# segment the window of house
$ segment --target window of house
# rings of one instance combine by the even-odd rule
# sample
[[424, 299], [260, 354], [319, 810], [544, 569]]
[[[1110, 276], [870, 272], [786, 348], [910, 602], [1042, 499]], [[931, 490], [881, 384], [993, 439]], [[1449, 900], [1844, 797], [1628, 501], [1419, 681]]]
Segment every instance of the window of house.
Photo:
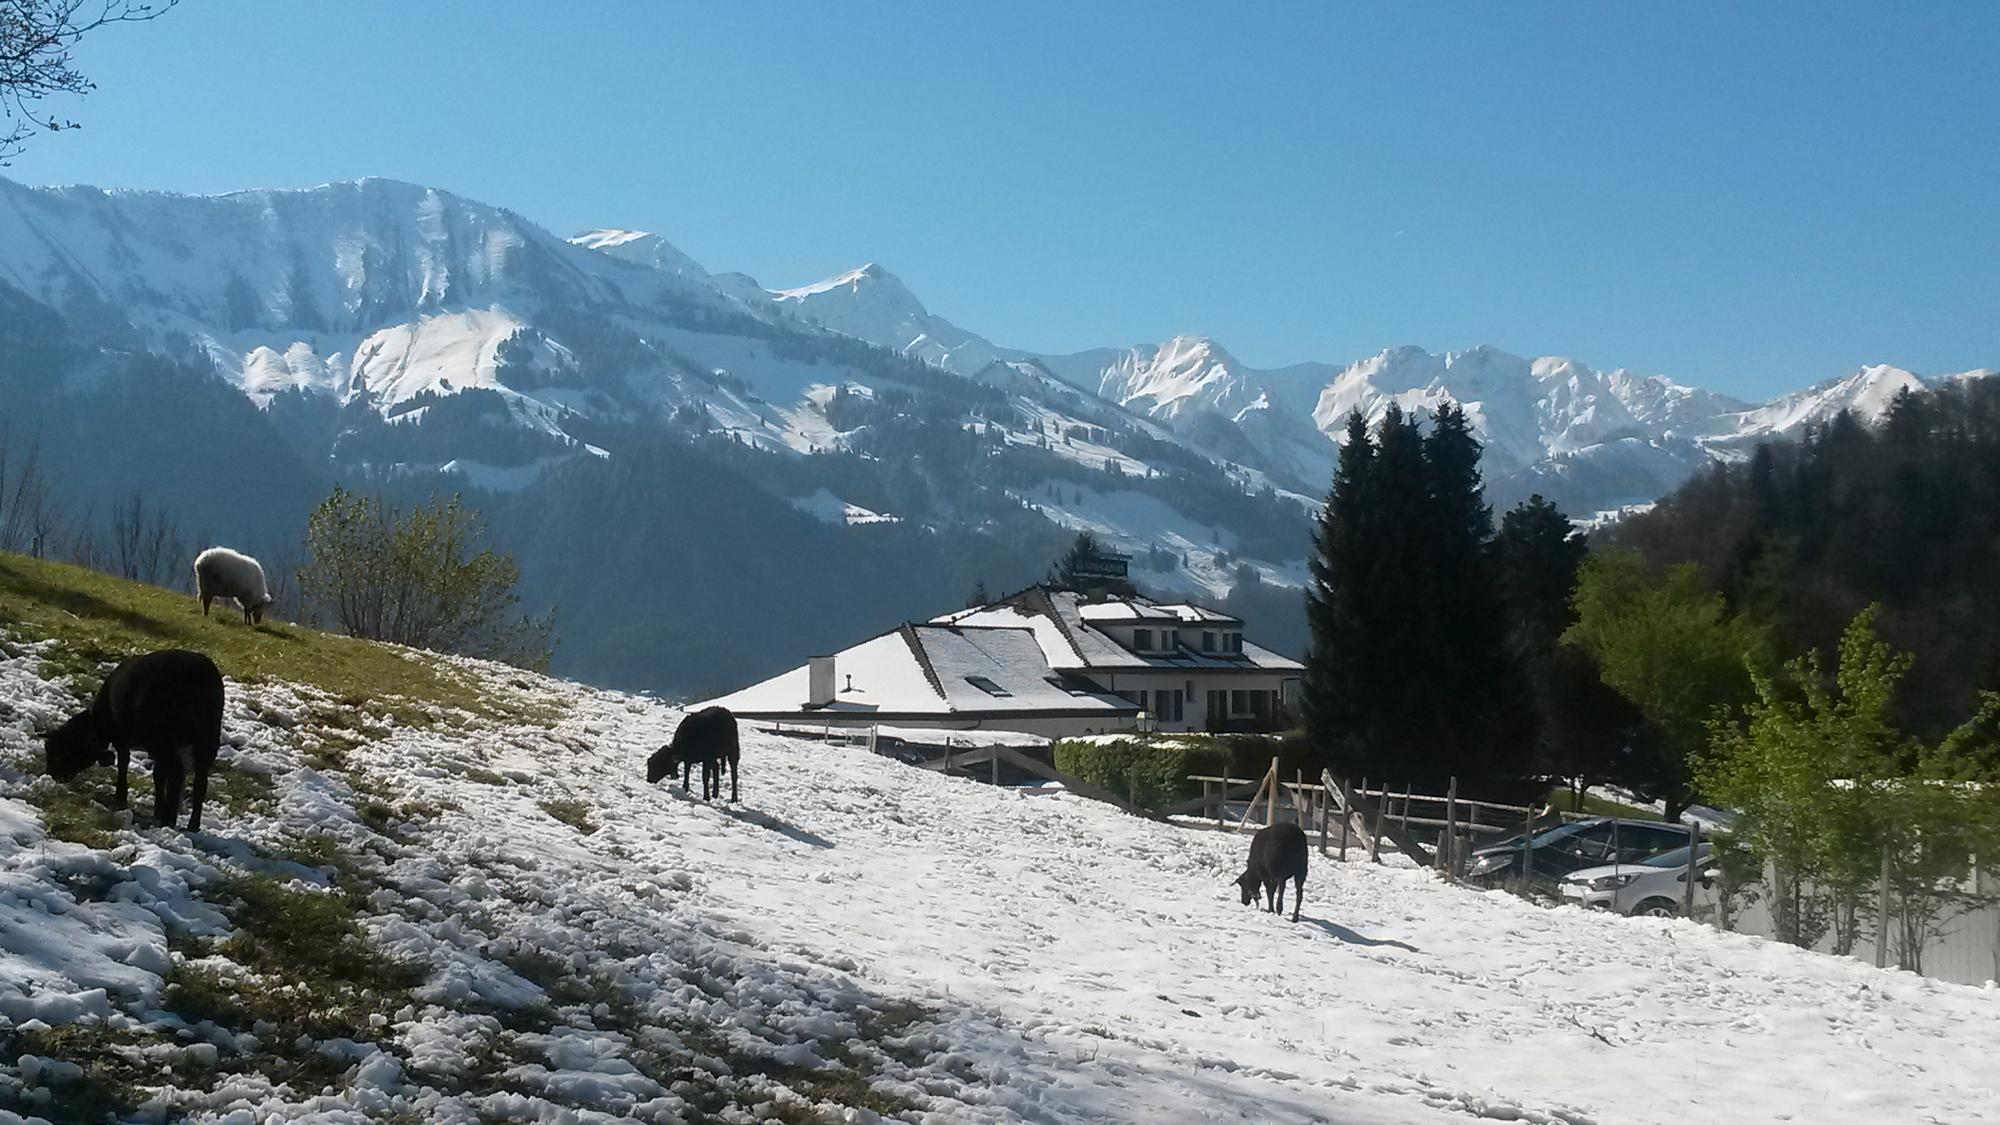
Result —
[[965, 681], [989, 695], [997, 697], [1010, 697], [1012, 693], [1002, 687], [987, 677], [969, 675], [964, 677]]
[[1153, 632], [1149, 629], [1136, 629], [1134, 633], [1134, 649], [1140, 651], [1147, 651], [1153, 647]]
[[1154, 698], [1153, 714], [1158, 721], [1177, 722], [1182, 721], [1184, 712], [1184, 694], [1178, 689], [1156, 689], [1153, 694]]
[[1240, 633], [1232, 632], [1225, 635], [1226, 651], [1240, 654], [1243, 650], [1243, 639]]
[[1211, 652], [1215, 651], [1216, 645], [1216, 633], [1212, 631], [1203, 631], [1201, 645], [1203, 652]]
[[1250, 712], [1249, 692], [1241, 690], [1230, 691], [1230, 709], [1232, 715], [1246, 715]]

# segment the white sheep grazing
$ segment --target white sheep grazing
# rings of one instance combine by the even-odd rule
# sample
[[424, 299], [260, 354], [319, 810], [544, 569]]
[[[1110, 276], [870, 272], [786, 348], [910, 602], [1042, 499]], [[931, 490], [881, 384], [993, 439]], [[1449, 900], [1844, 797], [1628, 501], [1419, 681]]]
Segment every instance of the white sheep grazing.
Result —
[[264, 570], [256, 559], [225, 547], [211, 547], [201, 552], [193, 562], [198, 595], [206, 618], [212, 601], [218, 598], [232, 598], [242, 607], [246, 626], [260, 622], [264, 607], [275, 600], [269, 593]]

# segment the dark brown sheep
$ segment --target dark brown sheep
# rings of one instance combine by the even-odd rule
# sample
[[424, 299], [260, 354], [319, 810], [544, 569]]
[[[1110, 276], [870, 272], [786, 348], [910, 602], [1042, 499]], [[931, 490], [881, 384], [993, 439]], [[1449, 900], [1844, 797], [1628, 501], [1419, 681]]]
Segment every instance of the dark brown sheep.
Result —
[[1252, 905], [1261, 889], [1268, 898], [1270, 912], [1282, 913], [1285, 881], [1290, 880], [1296, 885], [1291, 921], [1297, 922], [1303, 898], [1303, 886], [1308, 870], [1309, 848], [1305, 832], [1297, 824], [1278, 824], [1261, 829], [1253, 836], [1247, 870], [1236, 881], [1241, 890], [1243, 904]]
[[221, 673], [207, 656], [186, 650], [165, 650], [124, 659], [107, 677], [90, 706], [44, 737], [49, 774], [64, 781], [92, 765], [112, 765], [114, 748], [118, 770], [116, 807], [126, 807], [131, 750], [142, 749], [152, 757], [156, 822], [163, 827], [176, 824], [188, 775], [193, 774], [192, 810], [187, 829], [198, 831], [207, 784], [221, 742], [224, 690]]
[[681, 769], [684, 792], [688, 788], [692, 767], [698, 761], [703, 768], [703, 800], [720, 797], [721, 773], [725, 763], [729, 773], [732, 802], [738, 800], [738, 767], [740, 752], [736, 719], [731, 712], [721, 707], [709, 707], [685, 717], [675, 731], [669, 744], [660, 748], [649, 757], [647, 775], [649, 783], [655, 783]]

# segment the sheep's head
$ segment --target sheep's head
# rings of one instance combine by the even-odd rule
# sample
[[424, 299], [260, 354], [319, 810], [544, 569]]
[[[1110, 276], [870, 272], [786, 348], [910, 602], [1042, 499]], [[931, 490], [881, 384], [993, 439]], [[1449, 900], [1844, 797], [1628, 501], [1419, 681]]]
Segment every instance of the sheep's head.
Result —
[[115, 759], [108, 746], [108, 739], [97, 727], [89, 710], [73, 717], [45, 736], [44, 743], [49, 774], [59, 780], [67, 780], [93, 765], [111, 765]]
[[261, 624], [262, 617], [266, 606], [273, 604], [277, 599], [267, 593], [262, 600], [250, 605], [248, 611], [253, 624]]
[[1241, 892], [1241, 900], [1244, 905], [1250, 905], [1254, 903], [1260, 888], [1260, 880], [1255, 871], [1247, 871], [1236, 879]]
[[671, 744], [660, 748], [647, 759], [647, 779], [649, 783], [656, 783], [663, 778], [671, 776], [679, 766], [678, 759]]

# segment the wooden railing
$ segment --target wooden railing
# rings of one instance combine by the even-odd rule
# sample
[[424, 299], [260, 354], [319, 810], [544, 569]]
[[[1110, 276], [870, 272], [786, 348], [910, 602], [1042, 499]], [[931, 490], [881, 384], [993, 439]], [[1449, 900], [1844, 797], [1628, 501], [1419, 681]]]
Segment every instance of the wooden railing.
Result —
[[[1260, 779], [1191, 774], [1189, 780], [1203, 784], [1203, 796], [1159, 811], [1167, 816], [1195, 814], [1221, 828], [1265, 827], [1283, 820], [1298, 823], [1310, 833], [1316, 832], [1322, 853], [1331, 851], [1336, 833], [1343, 860], [1352, 840], [1366, 846], [1370, 861], [1379, 862], [1383, 844], [1454, 879], [1460, 875], [1477, 836], [1533, 835], [1537, 830], [1584, 816], [1528, 806], [1458, 797], [1455, 777], [1443, 796], [1404, 791], [1348, 785], [1323, 770], [1317, 783], [1307, 782], [1300, 770], [1290, 779], [1282, 778], [1277, 758]], [[1250, 794], [1242, 815], [1229, 825], [1228, 805]], [[1411, 833], [1412, 828], [1435, 830], [1436, 844], [1425, 846]], [[1478, 817], [1480, 813], [1499, 814], [1506, 819]]]

